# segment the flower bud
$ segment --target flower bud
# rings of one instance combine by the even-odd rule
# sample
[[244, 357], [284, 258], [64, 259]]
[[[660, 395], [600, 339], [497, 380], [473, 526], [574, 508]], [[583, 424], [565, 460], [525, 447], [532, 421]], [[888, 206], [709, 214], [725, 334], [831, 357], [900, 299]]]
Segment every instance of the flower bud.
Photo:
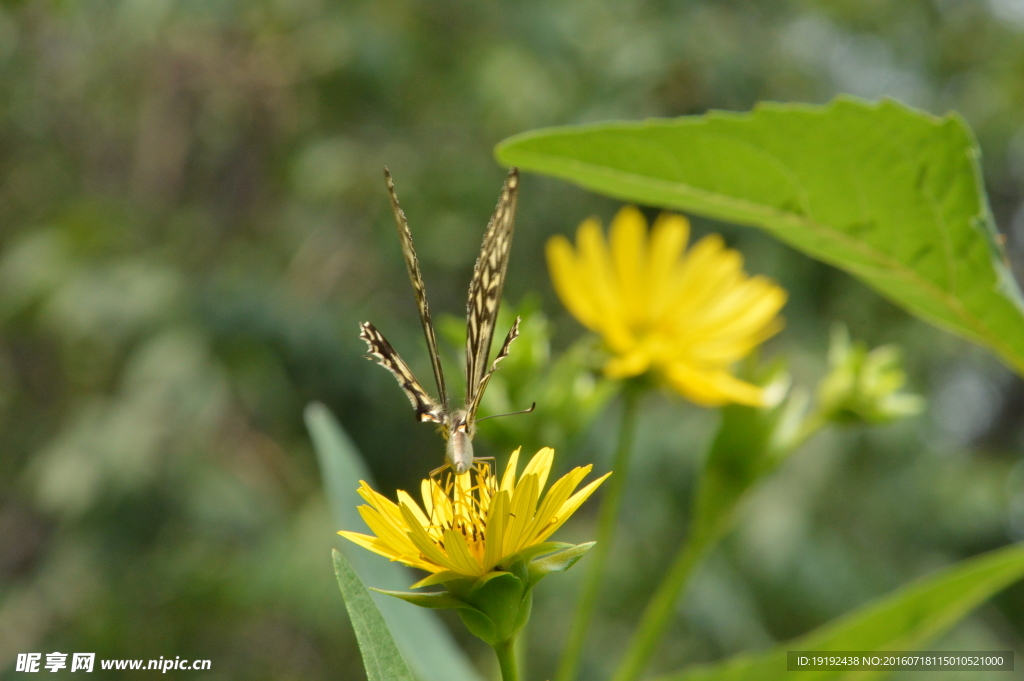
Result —
[[861, 422], [884, 423], [920, 413], [924, 407], [924, 399], [918, 395], [900, 392], [906, 382], [906, 375], [902, 368], [900, 350], [894, 345], [884, 345], [869, 351], [864, 343], [851, 343], [846, 327], [840, 325], [833, 329], [828, 356], [829, 371], [819, 384], [817, 397], [821, 413], [829, 420], [847, 423]]

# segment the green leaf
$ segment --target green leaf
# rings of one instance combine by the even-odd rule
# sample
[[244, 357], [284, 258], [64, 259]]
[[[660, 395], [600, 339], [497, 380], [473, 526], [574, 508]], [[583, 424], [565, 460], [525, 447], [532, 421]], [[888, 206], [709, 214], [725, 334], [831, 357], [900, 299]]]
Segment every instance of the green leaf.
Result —
[[[388, 624], [398, 646], [417, 678], [423, 681], [483, 681], [481, 677], [458, 646], [444, 623], [432, 611], [410, 607], [396, 600], [375, 594], [373, 598]], [[311, 403], [305, 410], [305, 420], [317, 452], [326, 495], [338, 530], [369, 532], [356, 509], [363, 501], [356, 492], [359, 479], [373, 484], [372, 478], [355, 447], [326, 407], [318, 403]], [[339, 538], [339, 545], [358, 575], [367, 583], [385, 590], [399, 591], [407, 589], [416, 579], [407, 568]]]
[[413, 676], [399, 651], [384, 619], [371, 597], [368, 591], [343, 555], [337, 550], [333, 550], [334, 567], [339, 585], [356, 634], [367, 675], [368, 681], [415, 681]]
[[[959, 563], [912, 583], [802, 637], [763, 653], [741, 655], [715, 665], [695, 668], [676, 674], [661, 677], [656, 681], [772, 681], [790, 678], [792, 673], [787, 672], [787, 650], [853, 651], [910, 650], [918, 649], [939, 635], [991, 596], [1024, 576], [1024, 545], [1018, 544], [984, 554]], [[806, 671], [799, 674], [800, 679], [808, 681], [835, 681], [855, 678], [860, 681], [879, 676], [885, 672]]]
[[1024, 303], [1005, 261], [983, 190], [978, 147], [968, 126], [956, 113], [938, 118], [889, 100], [873, 104], [842, 96], [826, 106], [762, 104], [749, 114], [714, 112], [701, 116], [544, 129], [515, 136], [500, 143], [495, 151], [500, 162], [567, 179], [600, 193], [646, 204], [675, 208], [731, 222], [761, 227], [802, 252], [848, 271], [915, 315], [991, 348], [1020, 373], [1024, 373]]

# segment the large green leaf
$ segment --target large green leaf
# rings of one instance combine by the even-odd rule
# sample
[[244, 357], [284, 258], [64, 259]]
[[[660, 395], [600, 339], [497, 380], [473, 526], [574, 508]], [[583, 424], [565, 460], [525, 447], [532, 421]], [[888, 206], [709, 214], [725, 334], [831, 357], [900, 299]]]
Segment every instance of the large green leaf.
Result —
[[[373, 594], [373, 598], [388, 624], [397, 644], [418, 679], [422, 681], [483, 681], [455, 642], [446, 626], [434, 613], [379, 594]], [[326, 495], [338, 529], [369, 532], [356, 508], [364, 501], [356, 492], [360, 479], [374, 483], [354, 445], [326, 407], [318, 403], [312, 403], [305, 410], [305, 420], [317, 452]], [[342, 539], [340, 548], [363, 581], [377, 588], [393, 591], [403, 591], [418, 579], [403, 566], [371, 553]]]
[[701, 116], [544, 129], [513, 136], [499, 144], [495, 153], [501, 162], [571, 180], [587, 188], [622, 199], [683, 210], [731, 222], [759, 226], [811, 256], [847, 270], [917, 316], [990, 347], [1019, 372], [1024, 374], [1024, 301], [1006, 266], [987, 203], [978, 162], [979, 151], [968, 125], [955, 113], [938, 118], [891, 101], [871, 104], [843, 96], [826, 106], [762, 104], [749, 114], [714, 112]]
[[368, 681], [416, 681], [401, 655], [383, 617], [371, 598], [370, 594], [344, 556], [338, 550], [332, 550], [336, 575], [359, 645], [367, 675]]
[[[967, 560], [910, 584], [800, 638], [777, 647], [765, 653], [738, 656], [717, 665], [695, 668], [660, 678], [656, 681], [773, 681], [791, 677], [787, 667], [787, 650], [816, 651], [905, 651], [917, 649], [940, 634], [992, 595], [1024, 576], [1024, 545], [1014, 545]], [[837, 681], [856, 678], [861, 681], [883, 675], [883, 672], [802, 671], [797, 675], [804, 681]]]

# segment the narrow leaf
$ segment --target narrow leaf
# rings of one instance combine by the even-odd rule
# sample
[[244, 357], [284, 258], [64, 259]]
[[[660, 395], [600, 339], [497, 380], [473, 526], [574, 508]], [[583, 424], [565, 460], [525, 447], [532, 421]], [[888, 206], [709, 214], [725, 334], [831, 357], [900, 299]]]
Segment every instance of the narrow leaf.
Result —
[[[423, 681], [482, 681], [481, 677], [455, 642], [447, 626], [431, 611], [412, 607], [390, 598], [374, 594], [373, 598], [388, 624], [396, 642], [417, 678]], [[326, 407], [318, 403], [312, 403], [305, 409], [305, 420], [317, 452], [324, 488], [337, 529], [369, 532], [356, 509], [363, 501], [356, 492], [360, 479], [373, 485], [373, 480], [354, 445]], [[339, 540], [340, 548], [360, 578], [378, 588], [399, 591], [409, 588], [416, 578], [408, 569], [344, 540]]]
[[[1024, 577], [1024, 545], [1018, 544], [987, 553], [959, 563], [901, 588], [800, 638], [763, 653], [740, 655], [719, 664], [692, 669], [660, 678], [656, 681], [773, 681], [791, 678], [792, 673], [787, 671], [787, 650], [824, 651], [871, 651], [920, 649], [994, 594]], [[855, 678], [859, 681], [880, 676], [882, 672], [805, 671], [798, 676], [807, 681], [835, 681]]]
[[365, 587], [348, 562], [339, 551], [333, 550], [334, 565], [337, 578], [357, 639], [363, 659], [368, 681], [415, 681], [413, 676], [401, 655], [383, 617]]
[[504, 163], [570, 180], [590, 189], [621, 199], [678, 209], [735, 223], [758, 226], [805, 253], [850, 272], [915, 315], [991, 348], [1020, 373], [1024, 372], [1024, 302], [1007, 266], [986, 200], [978, 162], [979, 150], [968, 125], [955, 113], [938, 118], [889, 100], [874, 104], [842, 96], [826, 106], [762, 104], [749, 114], [713, 112], [701, 116], [544, 129], [513, 136], [499, 144], [495, 154]]

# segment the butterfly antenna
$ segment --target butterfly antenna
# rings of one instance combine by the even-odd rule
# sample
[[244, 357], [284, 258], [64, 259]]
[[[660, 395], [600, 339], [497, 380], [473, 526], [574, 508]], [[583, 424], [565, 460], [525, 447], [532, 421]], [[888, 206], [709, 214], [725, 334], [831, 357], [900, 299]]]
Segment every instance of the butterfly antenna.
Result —
[[535, 401], [529, 408], [524, 410], [502, 414], [491, 415], [474, 420], [478, 423], [478, 422], [492, 418], [514, 415], [524, 414], [534, 412], [536, 405]]

